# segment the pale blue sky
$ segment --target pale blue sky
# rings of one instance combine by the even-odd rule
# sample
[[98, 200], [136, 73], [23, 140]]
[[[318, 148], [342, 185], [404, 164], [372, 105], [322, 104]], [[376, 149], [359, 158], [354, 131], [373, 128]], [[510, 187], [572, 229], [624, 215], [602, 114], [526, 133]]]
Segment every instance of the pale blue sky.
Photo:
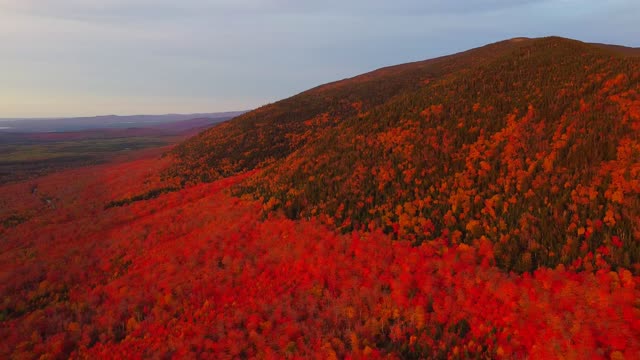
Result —
[[640, 46], [640, 0], [481, 0], [461, 1], [431, 0], [327, 0], [323, 1], [285, 0], [0, 0], [0, 117], [84, 116], [106, 114], [125, 114], [190, 113], [248, 109], [289, 96], [320, 84], [352, 76], [384, 66], [440, 56], [512, 37], [558, 35], [586, 41]]

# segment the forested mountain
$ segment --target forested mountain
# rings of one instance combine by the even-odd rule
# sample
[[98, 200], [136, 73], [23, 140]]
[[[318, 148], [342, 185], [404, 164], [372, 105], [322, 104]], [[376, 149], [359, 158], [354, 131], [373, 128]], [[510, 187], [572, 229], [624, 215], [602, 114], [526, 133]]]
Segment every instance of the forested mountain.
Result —
[[556, 37], [536, 39], [512, 39], [447, 57], [383, 69], [351, 79], [325, 85], [246, 114], [183, 143], [174, 152], [179, 160], [173, 171], [187, 182], [207, 181], [264, 166], [265, 170], [238, 188], [238, 194], [251, 194], [265, 202], [266, 210], [281, 209], [292, 219], [316, 217], [345, 231], [380, 228], [396, 237], [418, 243], [444, 238], [453, 243], [475, 244], [486, 240], [495, 243], [495, 263], [505, 270], [532, 271], [539, 267], [563, 264], [575, 269], [592, 269], [604, 263], [640, 270], [640, 199], [640, 59], [628, 48], [589, 44]]
[[554, 38], [535, 39], [516, 38], [442, 58], [387, 68], [319, 87], [243, 115], [205, 131], [173, 148], [151, 148], [102, 164], [77, 168], [0, 186], [0, 359], [120, 359], [124, 358], [215, 359], [638, 359], [640, 352], [640, 61], [634, 49]]

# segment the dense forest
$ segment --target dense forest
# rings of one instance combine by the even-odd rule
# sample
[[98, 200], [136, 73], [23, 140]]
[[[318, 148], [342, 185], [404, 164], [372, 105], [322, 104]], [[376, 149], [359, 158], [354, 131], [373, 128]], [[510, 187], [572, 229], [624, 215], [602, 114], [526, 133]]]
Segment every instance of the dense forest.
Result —
[[487, 359], [500, 358], [637, 359], [640, 350], [640, 59], [629, 49], [556, 38], [514, 39], [442, 58], [391, 67], [316, 88], [240, 116], [194, 136], [161, 156], [162, 148], [118, 161], [70, 170], [0, 186], [0, 358], [15, 359], [173, 358], [258, 359]]
[[492, 241], [484, 240], [473, 246], [451, 243], [445, 238], [416, 246], [408, 240], [395, 240], [378, 229], [341, 234], [316, 220], [291, 220], [276, 212], [264, 218], [262, 202], [231, 196], [229, 189], [257, 173], [251, 172], [120, 206], [105, 208], [105, 204], [171, 185], [157, 175], [169, 162], [152, 157], [130, 162], [98, 166], [58, 173], [30, 182], [2, 186], [0, 217], [18, 213], [28, 218], [21, 224], [8, 224], [0, 231], [0, 295], [0, 358], [214, 358], [491, 358], [554, 357], [632, 359], [640, 352], [639, 278], [626, 269], [576, 272], [565, 267], [543, 268], [521, 275], [507, 273], [492, 265], [495, 257]]

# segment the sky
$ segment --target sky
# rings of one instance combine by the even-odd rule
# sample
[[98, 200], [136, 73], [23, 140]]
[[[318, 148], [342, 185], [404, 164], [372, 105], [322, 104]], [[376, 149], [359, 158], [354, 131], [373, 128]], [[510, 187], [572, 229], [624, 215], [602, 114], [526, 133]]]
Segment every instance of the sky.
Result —
[[640, 47], [640, 1], [632, 0], [343, 0], [0, 0], [0, 118], [180, 113], [198, 113], [250, 109], [288, 97], [317, 85], [357, 75], [380, 67], [431, 58], [514, 37], [562, 36], [590, 42], [600, 42]]

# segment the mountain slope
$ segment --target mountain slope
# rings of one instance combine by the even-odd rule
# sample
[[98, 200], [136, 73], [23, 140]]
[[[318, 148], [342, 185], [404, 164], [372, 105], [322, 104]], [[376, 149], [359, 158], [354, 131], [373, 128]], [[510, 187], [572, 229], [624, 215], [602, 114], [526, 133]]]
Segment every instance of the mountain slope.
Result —
[[179, 159], [171, 173], [180, 176], [185, 183], [196, 183], [202, 181], [210, 181], [251, 169], [282, 159], [303, 146], [311, 139], [318, 138], [323, 131], [334, 127], [345, 119], [362, 117], [372, 109], [402, 94], [416, 91], [435, 79], [490, 61], [518, 47], [518, 42], [507, 40], [449, 56], [413, 63], [388, 67], [348, 79], [323, 85], [242, 115], [213, 129], [206, 131], [176, 147], [173, 153]]
[[[477, 244], [486, 240], [495, 243], [495, 263], [506, 270], [524, 271], [561, 264], [577, 269], [621, 266], [640, 270], [640, 59], [568, 39], [552, 38], [507, 41], [446, 58], [387, 69], [318, 88], [251, 113], [202, 134], [181, 146], [177, 151], [188, 179], [205, 180], [270, 163], [263, 172], [247, 181], [237, 192], [263, 199], [266, 210], [282, 209], [289, 218], [316, 217], [345, 231], [380, 228], [398, 238], [419, 243], [443, 238], [452, 243]], [[341, 96], [350, 98], [345, 105], [360, 100], [366, 105], [336, 115], [332, 107]], [[322, 102], [334, 95], [329, 106]]]
[[616, 45], [596, 43], [590, 44], [601, 48], [609, 50], [619, 55], [627, 56], [632, 57], [640, 57], [640, 48], [629, 47]]

